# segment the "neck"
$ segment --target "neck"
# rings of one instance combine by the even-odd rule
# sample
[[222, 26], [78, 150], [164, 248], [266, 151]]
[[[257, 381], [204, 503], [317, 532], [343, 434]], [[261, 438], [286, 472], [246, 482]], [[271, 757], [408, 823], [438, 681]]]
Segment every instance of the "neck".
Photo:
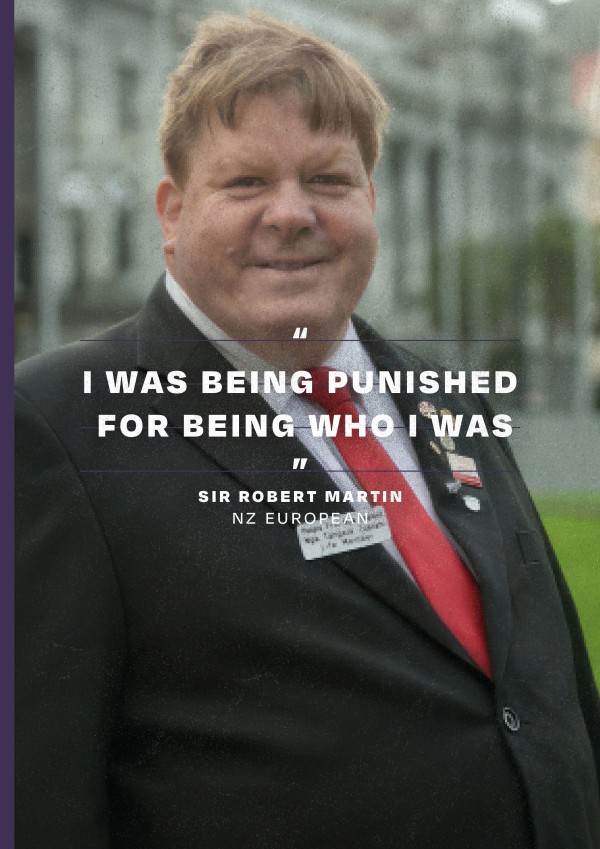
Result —
[[277, 341], [269, 342], [262, 340], [258, 342], [243, 342], [245, 347], [271, 365], [287, 371], [293, 371], [313, 368], [322, 364], [335, 352], [341, 343], [337, 341], [326, 340], [309, 341], [300, 339], [292, 340], [288, 342]]

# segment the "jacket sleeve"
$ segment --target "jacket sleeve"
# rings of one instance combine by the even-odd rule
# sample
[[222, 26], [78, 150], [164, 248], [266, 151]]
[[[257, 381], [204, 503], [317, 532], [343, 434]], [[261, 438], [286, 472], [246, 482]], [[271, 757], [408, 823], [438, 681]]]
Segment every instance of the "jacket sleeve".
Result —
[[109, 804], [107, 765], [124, 664], [125, 634], [122, 607], [110, 553], [83, 484], [64, 446], [39, 412], [24, 397], [16, 397], [16, 481], [15, 670], [16, 846], [20, 849], [61, 849], [84, 846], [88, 849], [108, 849], [110, 842], [108, 812]]

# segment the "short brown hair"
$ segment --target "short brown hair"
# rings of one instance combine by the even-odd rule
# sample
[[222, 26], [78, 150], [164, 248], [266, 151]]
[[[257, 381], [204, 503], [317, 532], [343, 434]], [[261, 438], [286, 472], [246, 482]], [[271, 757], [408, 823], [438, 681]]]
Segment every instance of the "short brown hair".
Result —
[[375, 84], [353, 59], [339, 49], [296, 26], [278, 21], [262, 13], [251, 12], [244, 17], [221, 13], [213, 13], [199, 24], [193, 41], [169, 81], [165, 97], [160, 128], [161, 148], [166, 169], [178, 185], [183, 186], [187, 178], [188, 153], [198, 134], [202, 122], [216, 111], [224, 125], [234, 129], [236, 125], [236, 106], [240, 97], [277, 92], [290, 86], [296, 87], [303, 95], [308, 123], [313, 130], [348, 131], [357, 142], [367, 173], [371, 174], [380, 153], [381, 138], [388, 112], [386, 102]]

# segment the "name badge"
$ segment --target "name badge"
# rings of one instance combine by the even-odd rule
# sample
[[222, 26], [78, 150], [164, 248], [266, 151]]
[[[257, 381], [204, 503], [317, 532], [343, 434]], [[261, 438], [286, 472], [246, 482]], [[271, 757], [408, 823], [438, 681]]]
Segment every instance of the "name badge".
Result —
[[297, 530], [301, 550], [305, 559], [309, 560], [358, 549], [381, 542], [391, 538], [391, 533], [385, 511], [381, 505], [364, 511], [334, 514], [335, 518], [330, 517], [317, 522], [298, 525]]

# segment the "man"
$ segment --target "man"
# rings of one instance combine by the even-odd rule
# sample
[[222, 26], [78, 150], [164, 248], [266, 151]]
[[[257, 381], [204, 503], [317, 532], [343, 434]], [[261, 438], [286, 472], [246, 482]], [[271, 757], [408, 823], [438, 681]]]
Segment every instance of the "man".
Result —
[[[334, 397], [353, 423], [360, 411], [393, 415], [394, 437], [313, 438], [307, 417], [328, 406], [328, 371], [422, 372], [423, 362], [386, 344], [351, 314], [371, 274], [376, 250], [373, 173], [386, 106], [371, 80], [346, 56], [311, 35], [266, 18], [214, 15], [205, 20], [169, 87], [161, 128], [167, 175], [156, 192], [168, 271], [138, 315], [95, 342], [71, 346], [26, 363], [18, 371], [18, 412], [18, 847], [108, 849], [417, 847], [591, 849], [600, 842], [600, 807], [594, 750], [600, 738], [597, 696], [573, 604], [514, 461], [501, 438], [459, 438], [442, 446], [427, 425], [434, 412], [491, 417], [477, 395], [366, 393]], [[402, 492], [401, 504], [384, 503], [386, 539], [363, 546], [334, 534], [336, 553], [308, 559], [296, 527], [332, 510], [331, 493], [391, 495]], [[208, 391], [207, 378], [270, 370], [308, 371], [313, 392], [268, 393], [237, 384], [237, 392]], [[294, 436], [245, 436], [244, 416], [264, 416], [269, 423], [290, 414]], [[137, 372], [135, 392], [109, 392], [106, 372]], [[413, 414], [421, 417], [414, 441], [401, 429]], [[185, 415], [202, 416], [201, 427], [182, 429]], [[296, 327], [307, 327], [307, 341], [293, 340]], [[294, 472], [294, 458], [307, 457], [306, 469]], [[452, 458], [471, 461], [467, 475]], [[212, 436], [206, 423], [221, 414]]]

